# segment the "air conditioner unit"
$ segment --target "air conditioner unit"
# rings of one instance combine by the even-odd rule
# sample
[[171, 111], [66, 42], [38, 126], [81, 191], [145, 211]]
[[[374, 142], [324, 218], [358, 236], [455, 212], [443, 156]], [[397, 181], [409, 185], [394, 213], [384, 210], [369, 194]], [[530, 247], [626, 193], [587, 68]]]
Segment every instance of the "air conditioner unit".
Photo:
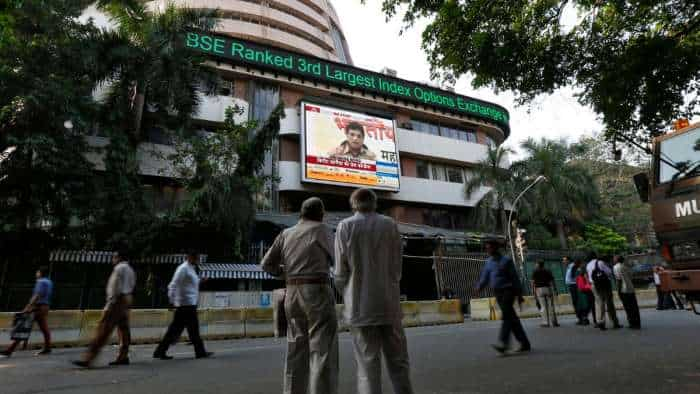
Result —
[[388, 67], [385, 67], [381, 69], [380, 73], [390, 76], [395, 77], [397, 77], [397, 71]]

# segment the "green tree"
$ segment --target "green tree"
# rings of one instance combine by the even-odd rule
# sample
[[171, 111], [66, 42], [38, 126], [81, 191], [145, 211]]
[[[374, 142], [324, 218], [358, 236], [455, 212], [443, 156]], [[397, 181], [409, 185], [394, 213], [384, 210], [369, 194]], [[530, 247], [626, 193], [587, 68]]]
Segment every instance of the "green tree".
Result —
[[136, 155], [139, 144], [145, 140], [145, 130], [157, 129], [176, 138], [193, 134], [192, 116], [197, 110], [202, 94], [214, 94], [218, 87], [219, 77], [215, 70], [205, 64], [207, 57], [185, 49], [181, 38], [190, 30], [209, 31], [215, 26], [216, 12], [177, 7], [170, 3], [163, 9], [148, 10], [144, 2], [124, 0], [101, 0], [97, 6], [107, 14], [115, 24], [115, 29], [103, 32], [101, 41], [103, 78], [102, 83], [104, 98], [101, 103], [100, 130], [111, 138], [105, 152], [107, 169], [102, 180], [100, 198], [104, 203], [96, 216], [98, 243], [129, 242], [136, 250], [144, 250], [158, 234], [153, 229], [165, 225], [149, 208], [145, 201]]
[[598, 214], [599, 219], [608, 226], [627, 237], [629, 241], [641, 244], [647, 244], [651, 223], [650, 209], [649, 205], [640, 201], [632, 177], [637, 173], [648, 171], [648, 162], [635, 163], [620, 161], [615, 161], [606, 143], [598, 135], [581, 137], [577, 142], [571, 145], [571, 161], [576, 164], [588, 170], [594, 178], [600, 192], [600, 210]]
[[90, 1], [62, 1], [16, 0], [4, 2], [0, 9], [0, 116], [0, 151], [12, 145], [18, 149], [3, 164], [0, 173], [0, 231], [5, 232], [46, 230], [56, 239], [66, 240], [71, 234], [71, 221], [76, 218], [88, 222], [92, 212], [95, 189], [92, 164], [83, 155], [88, 149], [84, 138], [97, 111], [91, 93], [100, 76], [96, 66], [100, 54], [93, 44], [102, 35], [94, 25], [80, 23], [77, 19]]
[[203, 234], [214, 234], [206, 246], [208, 251], [227, 257], [244, 258], [242, 247], [248, 244], [249, 233], [254, 222], [256, 209], [254, 196], [259, 193], [269, 177], [260, 175], [265, 159], [265, 152], [270, 149], [279, 132], [280, 119], [284, 117], [284, 106], [281, 102], [272, 112], [267, 121], [261, 125], [254, 121], [237, 123], [234, 117], [242, 111], [238, 108], [227, 109], [224, 127], [216, 132], [181, 139], [176, 146], [176, 152], [171, 158], [176, 165], [176, 169], [185, 181], [188, 197], [182, 208], [177, 214], [176, 221]]
[[[697, 109], [700, 90], [700, 2], [694, 0], [634, 1], [604, 0], [383, 0], [383, 9], [389, 18], [401, 12], [407, 28], [420, 18], [429, 22], [423, 33], [423, 47], [426, 51], [435, 77], [441, 75], [449, 79], [467, 74], [473, 75], [473, 87], [491, 86], [497, 90], [511, 90], [517, 93], [521, 102], [527, 102], [541, 94], [548, 94], [563, 86], [571, 86], [579, 91], [579, 101], [601, 115], [609, 138], [616, 133], [623, 133], [642, 142], [668, 127], [671, 121], [680, 116], [690, 117]], [[573, 24], [565, 25], [562, 20], [563, 15], [574, 12], [579, 16]]]
[[570, 149], [564, 141], [554, 141], [543, 138], [539, 141], [529, 138], [520, 145], [527, 155], [525, 159], [513, 164], [512, 168], [516, 177], [520, 179], [533, 179], [540, 175], [546, 176], [547, 181], [539, 183], [523, 196], [520, 203], [519, 212], [523, 218], [531, 222], [546, 224], [554, 226], [562, 249], [567, 249], [567, 238], [566, 225], [577, 219], [582, 219], [597, 211], [599, 204], [598, 200], [599, 194], [593, 178], [589, 172], [582, 167], [570, 162]]
[[148, 11], [144, 2], [124, 0], [102, 0], [97, 3], [106, 12], [116, 24], [116, 30], [105, 33], [108, 44], [105, 54], [104, 64], [112, 73], [105, 79], [106, 95], [104, 102], [105, 123], [121, 132], [128, 131], [133, 146], [142, 141], [145, 120], [148, 127], [157, 127], [182, 132], [189, 129], [192, 114], [196, 112], [200, 99], [199, 93], [214, 94], [218, 87], [219, 77], [215, 70], [205, 64], [206, 56], [187, 49], [182, 42], [182, 37], [189, 31], [195, 30], [209, 32], [216, 24], [216, 12], [179, 7], [169, 2], [163, 10]]
[[489, 189], [486, 193], [480, 196], [480, 199], [476, 206], [476, 222], [478, 227], [493, 232], [505, 229], [507, 219], [505, 208], [507, 200], [514, 198], [513, 192], [515, 181], [508, 162], [508, 155], [514, 153], [510, 149], [502, 147], [489, 147], [485, 158], [476, 165], [471, 171], [471, 176], [465, 184], [465, 198], [470, 199], [478, 195], [484, 187]]
[[587, 250], [593, 250], [602, 255], [611, 255], [620, 253], [627, 250], [628, 244], [626, 238], [612, 229], [608, 227], [596, 224], [588, 224], [585, 226], [584, 237], [584, 242], [578, 247]]

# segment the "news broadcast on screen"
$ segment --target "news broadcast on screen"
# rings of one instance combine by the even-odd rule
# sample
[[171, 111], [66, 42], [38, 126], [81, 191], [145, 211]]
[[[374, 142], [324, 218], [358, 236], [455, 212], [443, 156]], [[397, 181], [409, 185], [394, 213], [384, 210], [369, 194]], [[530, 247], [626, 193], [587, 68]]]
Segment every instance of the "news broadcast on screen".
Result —
[[304, 102], [302, 108], [304, 130], [303, 153], [303, 181], [347, 186], [362, 186], [398, 192], [400, 184], [400, 170], [395, 127], [393, 119], [342, 109]]

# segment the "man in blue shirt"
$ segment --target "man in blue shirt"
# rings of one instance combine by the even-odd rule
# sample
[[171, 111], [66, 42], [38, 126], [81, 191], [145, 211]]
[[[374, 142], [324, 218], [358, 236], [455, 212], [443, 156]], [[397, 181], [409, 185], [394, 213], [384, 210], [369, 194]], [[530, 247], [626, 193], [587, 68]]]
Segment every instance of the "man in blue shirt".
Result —
[[509, 348], [511, 331], [521, 346], [516, 352], [527, 352], [531, 351], [531, 346], [514, 307], [515, 300], [522, 302], [521, 284], [513, 261], [499, 252], [499, 240], [492, 239], [485, 242], [486, 253], [490, 256], [483, 269], [476, 287], [478, 292], [488, 286], [494, 289], [496, 300], [502, 313], [502, 324], [499, 336], [499, 343], [492, 346], [500, 353], [505, 353]]
[[[51, 337], [47, 321], [48, 312], [53, 289], [53, 283], [48, 277], [48, 267], [40, 267], [36, 272], [36, 276], [37, 280], [34, 288], [32, 297], [23, 312], [28, 313], [32, 312], [34, 320], [38, 325], [44, 337], [44, 347], [35, 355], [46, 355], [51, 353]], [[9, 357], [14, 352], [20, 341], [15, 341], [5, 350], [0, 352], [0, 356]]]
[[565, 277], [565, 283], [569, 291], [573, 307], [578, 320], [576, 324], [579, 325], [585, 325], [585, 320], [586, 316], [583, 316], [581, 311], [578, 305], [578, 290], [576, 280], [577, 275], [579, 268], [579, 261], [572, 262], [568, 256], [564, 256], [562, 259], [562, 264], [567, 267]]

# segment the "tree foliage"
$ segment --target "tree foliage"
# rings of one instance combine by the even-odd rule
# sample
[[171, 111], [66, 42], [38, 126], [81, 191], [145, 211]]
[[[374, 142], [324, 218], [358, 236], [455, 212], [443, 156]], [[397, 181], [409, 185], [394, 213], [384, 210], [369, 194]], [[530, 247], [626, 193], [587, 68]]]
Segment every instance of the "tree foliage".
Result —
[[[510, 168], [508, 156], [514, 152], [507, 148], [489, 146], [486, 157], [471, 170], [471, 175], [465, 185], [465, 197], [469, 199], [475, 197], [481, 198], [475, 207], [475, 222], [477, 227], [494, 233], [505, 229], [506, 222], [505, 215], [506, 202], [515, 199], [513, 193], [516, 188], [516, 181]], [[483, 188], [487, 188], [486, 194], [480, 195]]]
[[[401, 12], [407, 27], [424, 18], [429, 22], [423, 33], [423, 44], [434, 75], [450, 79], [472, 73], [474, 87], [490, 86], [498, 90], [511, 90], [517, 93], [520, 102], [527, 102], [541, 94], [548, 94], [563, 86], [571, 86], [580, 92], [579, 101], [602, 116], [608, 137], [620, 132], [641, 142], [667, 128], [672, 120], [681, 116], [689, 117], [697, 112], [700, 89], [700, 3], [696, 0], [668, 0], [660, 1], [626, 0], [383, 0], [383, 9], [389, 18]], [[569, 20], [574, 11], [577, 16], [572, 24]]]
[[632, 162], [615, 161], [606, 144], [599, 135], [584, 136], [571, 146], [571, 160], [580, 166], [587, 169], [593, 176], [600, 192], [600, 209], [597, 215], [601, 223], [626, 236], [629, 241], [641, 245], [648, 245], [648, 236], [651, 225], [650, 208], [648, 204], [642, 203], [639, 197], [632, 178], [637, 173], [648, 171], [649, 163], [642, 160], [636, 160]]
[[522, 222], [542, 228], [550, 227], [556, 229], [561, 249], [567, 249], [567, 227], [574, 223], [593, 216], [599, 208], [599, 194], [593, 177], [589, 171], [571, 160], [571, 150], [567, 142], [544, 139], [538, 141], [530, 138], [521, 144], [526, 156], [508, 166], [506, 155], [508, 150], [501, 148], [490, 148], [487, 157], [474, 168], [474, 174], [467, 183], [465, 189], [465, 197], [470, 198], [483, 186], [490, 188], [477, 205], [477, 210], [487, 223], [492, 223], [492, 231], [498, 228], [495, 224], [504, 222], [505, 208], [539, 176], [545, 176], [548, 181], [540, 182], [523, 195], [515, 208], [517, 213], [516, 217]]
[[[218, 77], [213, 70], [204, 65], [206, 58], [185, 49], [181, 43], [181, 36], [190, 29], [207, 30], [214, 26], [215, 13], [172, 6], [148, 12], [143, 2], [127, 0], [101, 0], [96, 4], [112, 18], [114, 29], [98, 29], [93, 23], [80, 20], [83, 11], [95, 1], [39, 0], [12, 0], [1, 3], [0, 12], [0, 152], [11, 145], [18, 148], [0, 167], [0, 229], [3, 233], [44, 229], [65, 247], [109, 248], [118, 240], [141, 250], [158, 232], [152, 230], [163, 224], [145, 202], [137, 157], [138, 146], [144, 139], [144, 130], [160, 128], [182, 136], [192, 133], [191, 117], [196, 110], [202, 93], [212, 93], [217, 89]], [[103, 148], [93, 148], [86, 143], [98, 123], [100, 135], [109, 137], [109, 143]], [[73, 234], [74, 245], [65, 245]]]
[[22, 232], [30, 229], [47, 228], [58, 238], [67, 237], [72, 219], [89, 220], [95, 191], [92, 175], [92, 164], [83, 156], [88, 150], [84, 137], [95, 115], [95, 110], [91, 94], [98, 71], [99, 53], [93, 44], [101, 35], [94, 25], [79, 23], [77, 18], [90, 1], [51, 1], [26, 0], [4, 2], [0, 9], [0, 115], [0, 151], [15, 145], [17, 149], [0, 168], [0, 232]]
[[581, 249], [596, 251], [598, 254], [608, 256], [626, 251], [628, 247], [627, 239], [623, 236], [612, 229], [608, 227], [596, 224], [587, 224], [584, 233], [584, 241], [577, 246]]
[[207, 250], [225, 257], [243, 258], [242, 244], [246, 246], [254, 220], [256, 209], [254, 196], [260, 192], [270, 177], [260, 175], [264, 164], [265, 152], [271, 148], [273, 141], [279, 133], [280, 121], [284, 116], [284, 106], [281, 102], [272, 112], [267, 121], [260, 126], [256, 121], [236, 122], [236, 115], [241, 113], [239, 108], [231, 108], [227, 109], [224, 127], [214, 133], [205, 133], [180, 140], [176, 146], [176, 153], [171, 157], [179, 174], [183, 178], [188, 192], [188, 199], [177, 214], [176, 221], [181, 222], [186, 226], [200, 228], [202, 233], [218, 233], [217, 238], [225, 242], [209, 243]]
[[559, 237], [562, 250], [567, 248], [566, 225], [590, 217], [599, 209], [599, 194], [593, 178], [588, 170], [570, 161], [570, 148], [564, 141], [555, 141], [542, 138], [539, 142], [530, 137], [521, 144], [522, 148], [526, 153], [526, 158], [514, 164], [512, 168], [517, 176], [522, 179], [533, 179], [541, 175], [546, 177], [546, 181], [540, 182], [525, 194], [519, 207], [522, 218], [531, 221], [555, 226]]

